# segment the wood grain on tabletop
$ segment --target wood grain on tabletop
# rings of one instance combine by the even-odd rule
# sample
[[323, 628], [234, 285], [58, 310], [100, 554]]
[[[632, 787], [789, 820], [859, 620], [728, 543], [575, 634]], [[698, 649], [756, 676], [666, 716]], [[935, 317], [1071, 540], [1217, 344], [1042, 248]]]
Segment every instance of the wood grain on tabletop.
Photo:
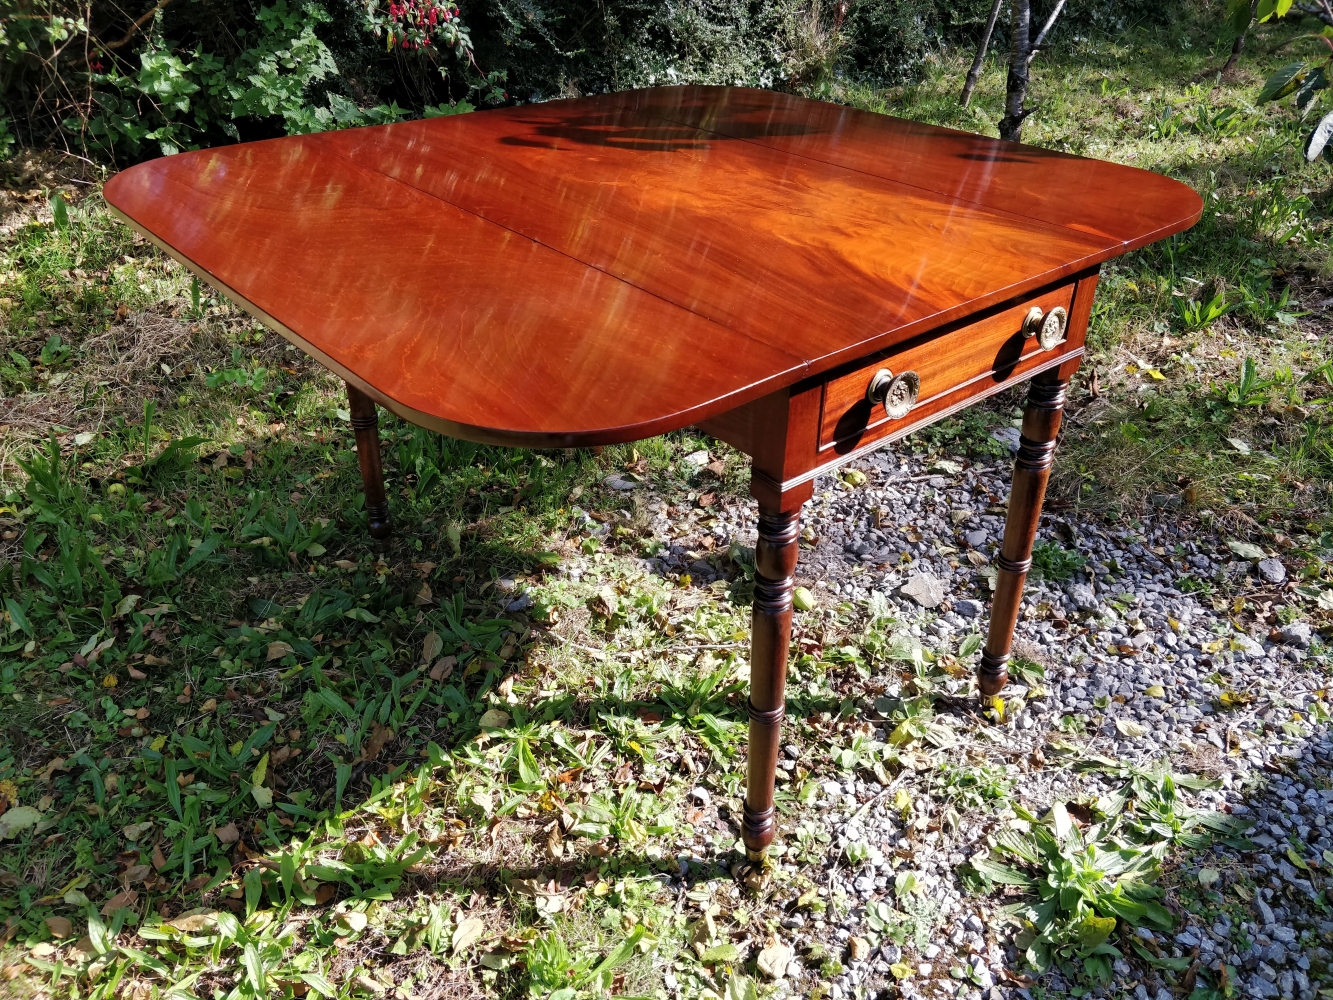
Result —
[[1153, 174], [783, 95], [742, 89], [683, 87], [634, 92], [203, 150], [150, 161], [118, 174], [105, 187], [108, 202], [150, 236], [397, 413], [448, 434], [498, 443], [553, 446], [632, 440], [692, 423], [939, 325], [1040, 289], [1147, 240], [1185, 228], [1198, 217], [1201, 199], [1185, 186]]

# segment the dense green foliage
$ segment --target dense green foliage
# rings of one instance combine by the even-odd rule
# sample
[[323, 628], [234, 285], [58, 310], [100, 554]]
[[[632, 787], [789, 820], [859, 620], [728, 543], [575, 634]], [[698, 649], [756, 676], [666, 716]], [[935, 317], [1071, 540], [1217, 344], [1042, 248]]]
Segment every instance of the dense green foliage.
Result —
[[[471, 0], [459, 8], [429, 0], [162, 0], [144, 8], [70, 0], [0, 0], [0, 155], [17, 139], [27, 144], [53, 142], [121, 162], [195, 146], [387, 121], [471, 102], [527, 101], [651, 85], [690, 82], [781, 88], [829, 96], [841, 80], [891, 84], [915, 77], [925, 57], [947, 39], [967, 40], [990, 8], [984, 0], [847, 0], [690, 0], [672, 5], [620, 0], [593, 5], [577, 0]], [[1157, 5], [1096, 0], [1067, 15], [1060, 29], [1069, 36], [1088, 29], [1119, 30], [1127, 24], [1165, 16]]]

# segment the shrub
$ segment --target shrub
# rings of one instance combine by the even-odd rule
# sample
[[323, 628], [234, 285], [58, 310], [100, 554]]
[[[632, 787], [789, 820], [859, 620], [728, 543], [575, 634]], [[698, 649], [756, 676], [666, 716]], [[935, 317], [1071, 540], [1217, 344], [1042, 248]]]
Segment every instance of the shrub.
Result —
[[[461, 0], [461, 10], [446, 0], [145, 0], [125, 8], [108, 0], [0, 0], [0, 157], [14, 144], [61, 144], [118, 163], [199, 146], [386, 121], [456, 107], [463, 101], [538, 100], [646, 86], [685, 82], [759, 86], [827, 96], [838, 78], [894, 84], [912, 77], [931, 48], [948, 39], [968, 40], [987, 16], [988, 0], [680, 0], [667, 4], [636, 0]], [[1068, 27], [1114, 29], [1161, 14], [1161, 5], [1095, 0], [1069, 15]]]

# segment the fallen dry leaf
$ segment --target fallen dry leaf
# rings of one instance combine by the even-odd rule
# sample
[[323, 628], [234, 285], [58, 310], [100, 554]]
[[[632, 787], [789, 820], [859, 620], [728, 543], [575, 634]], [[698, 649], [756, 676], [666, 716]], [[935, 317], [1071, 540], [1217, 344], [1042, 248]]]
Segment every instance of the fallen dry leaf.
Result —
[[45, 919], [45, 924], [53, 936], [59, 938], [64, 938], [69, 936], [72, 931], [72, 924], [67, 918], [60, 916], [50, 916]]
[[118, 909], [132, 907], [138, 898], [138, 891], [127, 889], [109, 898], [100, 910], [101, 914], [105, 916], [112, 916]]
[[481, 919], [474, 917], [468, 917], [459, 923], [453, 932], [451, 945], [452, 953], [456, 954], [473, 946], [481, 937], [484, 931], [484, 924]]
[[376, 721], [373, 725], [371, 737], [364, 747], [362, 753], [362, 759], [367, 762], [376, 759], [386, 744], [394, 738], [394, 732]]
[[216, 925], [218, 916], [216, 911], [201, 908], [184, 913], [177, 917], [166, 922], [170, 927], [189, 933], [196, 933]]
[[441, 651], [443, 647], [443, 640], [437, 632], [433, 631], [426, 635], [423, 641], [422, 654], [422, 662], [428, 663], [435, 659]]
[[267, 649], [266, 660], [271, 661], [282, 658], [290, 654], [294, 653], [293, 647], [285, 641], [278, 640], [269, 643]]
[[213, 829], [212, 833], [221, 844], [232, 844], [237, 842], [240, 838], [239, 830], [234, 821], [220, 827]]
[[452, 673], [457, 663], [457, 657], [450, 655], [438, 659], [430, 670], [430, 678], [435, 681], [442, 681], [448, 679]]
[[604, 585], [599, 591], [591, 603], [592, 610], [603, 617], [610, 619], [614, 617], [618, 609], [618, 600], [613, 588]]
[[152, 654], [146, 654], [142, 662], [148, 666], [157, 667], [170, 666], [171, 662], [169, 658], [162, 657]]
[[48, 783], [51, 782], [56, 771], [69, 771], [65, 758], [55, 757], [45, 767], [41, 775], [41, 780]]
[[791, 947], [779, 941], [775, 940], [760, 952], [757, 958], [757, 968], [771, 979], [777, 980], [785, 976], [787, 967], [793, 958], [794, 952]]
[[152, 866], [145, 864], [138, 864], [128, 869], [120, 875], [120, 881], [126, 886], [144, 881], [152, 873]]

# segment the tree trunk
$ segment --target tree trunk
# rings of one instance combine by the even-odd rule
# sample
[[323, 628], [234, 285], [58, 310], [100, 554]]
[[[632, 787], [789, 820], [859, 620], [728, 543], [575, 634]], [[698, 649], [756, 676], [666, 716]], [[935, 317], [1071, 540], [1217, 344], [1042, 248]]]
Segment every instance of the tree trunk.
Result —
[[967, 108], [984, 63], [985, 56], [992, 36], [997, 19], [1004, 0], [994, 0], [992, 8], [975, 56], [974, 61], [966, 77], [960, 100], [962, 107]]
[[1010, 58], [1006, 89], [1005, 115], [999, 122], [1000, 138], [1009, 141], [1020, 142], [1023, 122], [1030, 112], [1024, 107], [1029, 78], [1031, 42], [1031, 0], [1011, 0], [1011, 19]]
[[1250, 8], [1250, 20], [1247, 24], [1246, 30], [1241, 32], [1234, 40], [1230, 55], [1220, 72], [1224, 76], [1230, 76], [1242, 53], [1248, 32], [1248, 25], [1252, 24], [1257, 12], [1258, 0], [1252, 0]]
[[1223, 76], [1229, 76], [1236, 64], [1243, 50], [1246, 37], [1246, 33], [1242, 33], [1234, 39], [1230, 55], [1220, 71]]

